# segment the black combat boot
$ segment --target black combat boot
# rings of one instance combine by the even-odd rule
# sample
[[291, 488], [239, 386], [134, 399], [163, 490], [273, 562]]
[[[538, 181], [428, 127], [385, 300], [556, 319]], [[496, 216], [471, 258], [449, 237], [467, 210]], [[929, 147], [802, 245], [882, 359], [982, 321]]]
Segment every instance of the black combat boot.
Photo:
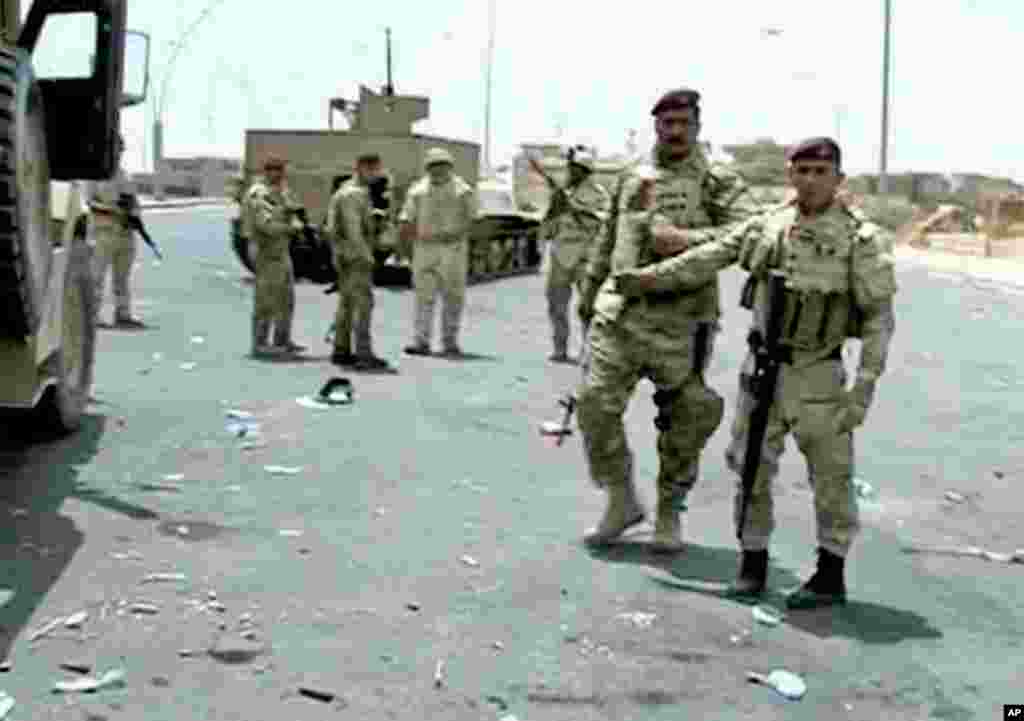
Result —
[[769, 555], [767, 550], [750, 551], [742, 550], [740, 568], [735, 582], [729, 589], [729, 595], [738, 596], [760, 596], [765, 591], [766, 585]]
[[825, 606], [846, 604], [846, 591], [844, 577], [844, 558], [819, 547], [818, 552], [817, 570], [806, 583], [787, 598], [786, 604], [789, 609], [810, 609]]

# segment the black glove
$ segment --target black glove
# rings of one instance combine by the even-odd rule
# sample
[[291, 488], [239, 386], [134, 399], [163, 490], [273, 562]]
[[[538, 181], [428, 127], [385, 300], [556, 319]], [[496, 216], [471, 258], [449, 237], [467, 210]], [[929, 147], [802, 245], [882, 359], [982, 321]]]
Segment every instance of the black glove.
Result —
[[296, 217], [304, 224], [309, 224], [308, 217], [305, 207], [300, 207], [293, 210]]

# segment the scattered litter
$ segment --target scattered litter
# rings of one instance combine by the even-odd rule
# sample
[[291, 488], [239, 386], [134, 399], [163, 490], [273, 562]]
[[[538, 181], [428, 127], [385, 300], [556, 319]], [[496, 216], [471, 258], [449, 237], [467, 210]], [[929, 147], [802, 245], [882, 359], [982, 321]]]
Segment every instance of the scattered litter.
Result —
[[226, 606], [222, 603], [218, 601], [211, 601], [205, 605], [206, 607], [219, 613], [223, 613], [226, 612]]
[[329, 692], [321, 691], [307, 687], [299, 687], [299, 694], [301, 695], [325, 703], [330, 703], [337, 697], [336, 694]]
[[195, 335], [191, 337], [190, 342], [193, 344], [201, 344], [205, 343], [205, 337], [201, 335]]
[[616, 615], [616, 619], [627, 620], [635, 626], [639, 628], [646, 628], [651, 627], [657, 614], [640, 612], [628, 612]]
[[111, 557], [115, 560], [143, 560], [143, 555], [136, 551], [128, 551], [126, 552], [112, 552]]
[[858, 498], [866, 500], [875, 500], [877, 493], [873, 486], [869, 483], [860, 478], [854, 477], [852, 482]]
[[519, 721], [519, 720], [516, 716], [510, 714], [500, 718], [499, 721]]
[[303, 531], [294, 529], [283, 529], [279, 531], [279, 536], [290, 537], [299, 537], [303, 535]]
[[1024, 549], [1018, 549], [1012, 553], [1000, 553], [977, 547], [934, 546], [920, 545], [907, 545], [902, 549], [904, 553], [913, 554], [930, 554], [980, 558], [989, 561], [1003, 563], [1013, 563], [1024, 564]]
[[547, 436], [565, 436], [574, 434], [572, 428], [563, 426], [560, 422], [554, 421], [546, 421], [541, 424], [540, 429], [541, 434]]
[[58, 666], [63, 670], [84, 675], [90, 673], [92, 669], [91, 665], [76, 663], [62, 663]]
[[439, 690], [444, 685], [444, 669], [445, 665], [443, 660], [439, 660], [436, 663], [433, 679], [434, 687]]
[[753, 617], [757, 622], [767, 626], [776, 626], [780, 624], [784, 617], [782, 613], [769, 606], [758, 605], [753, 607], [752, 612]]
[[354, 389], [352, 383], [348, 378], [340, 377], [332, 377], [325, 384], [318, 393], [315, 400], [323, 404], [332, 405], [344, 405], [352, 403], [354, 399]]
[[194, 362], [187, 362], [180, 364], [179, 368], [186, 371], [190, 371], [196, 368], [197, 364]]
[[133, 613], [151, 615], [159, 614], [159, 607], [153, 604], [147, 603], [137, 602], [129, 605], [128, 610]]
[[163, 480], [167, 482], [179, 482], [184, 480], [186, 474], [180, 473], [174, 474], [167, 474], [163, 476]]
[[232, 421], [226, 424], [225, 428], [228, 433], [238, 438], [243, 438], [247, 436], [257, 435], [260, 430], [260, 424], [247, 421]]
[[154, 352], [151, 357], [153, 361], [160, 362], [163, 358], [163, 354], [159, 352]]
[[504, 650], [505, 647], [502, 641], [494, 641], [491, 643], [491, 647], [496, 650]]
[[197, 654], [194, 650], [190, 649], [180, 649], [178, 652], [179, 657], [185, 658], [192, 657]]
[[10, 661], [4, 661], [0, 663], [0, 673], [5, 673], [10, 672], [13, 666]]
[[242, 625], [249, 624], [253, 623], [253, 614], [248, 612], [244, 612], [239, 618], [239, 624]]
[[499, 711], [506, 711], [508, 707], [507, 702], [502, 698], [498, 696], [494, 695], [489, 695], [484, 698], [486, 702], [493, 705], [497, 707]]
[[263, 468], [268, 473], [275, 475], [298, 475], [303, 469], [303, 467], [295, 467], [271, 465], [268, 465]]
[[241, 635], [244, 639], [249, 640], [255, 640], [257, 637], [257, 633], [251, 629], [243, 631]]
[[170, 686], [170, 680], [163, 676], [155, 676], [150, 679], [153, 686], [165, 688]]
[[237, 493], [242, 491], [242, 486], [238, 485], [230, 485], [225, 488], [225, 490], [229, 492], [233, 492]]
[[14, 698], [5, 692], [0, 691], [0, 719], [4, 719], [14, 706], [15, 702]]
[[966, 496], [958, 492], [954, 491], [946, 491], [944, 494], [944, 498], [950, 502], [958, 504], [964, 502], [967, 498]]
[[43, 637], [51, 632], [61, 625], [65, 620], [62, 618], [58, 618], [50, 621], [29, 634], [28, 639], [31, 642]]
[[406, 609], [411, 610], [409, 611], [417, 612], [421, 610], [421, 605], [414, 602], [410, 602], [405, 605]]
[[731, 644], [738, 646], [752, 646], [753, 644], [752, 632], [749, 630], [744, 630], [739, 633], [731, 635], [729, 640]]
[[785, 670], [773, 670], [767, 676], [753, 672], [748, 672], [747, 677], [748, 681], [766, 685], [774, 689], [783, 697], [793, 700], [797, 700], [803, 697], [806, 692], [806, 685], [800, 677]]
[[304, 396], [296, 399], [296, 402], [301, 406], [312, 409], [325, 410], [332, 407], [330, 404], [317, 400], [309, 396]]
[[142, 583], [165, 582], [183, 582], [187, 580], [187, 575], [180, 573], [152, 573], [143, 578]]
[[996, 479], [1003, 479], [1005, 474], [1001, 471], [999, 470], [995, 470], [994, 469], [993, 474]]
[[177, 534], [183, 536], [188, 536], [190, 532], [188, 527], [184, 525], [180, 525], [175, 529]]
[[23, 518], [28, 516], [27, 510], [23, 508], [15, 508], [11, 510], [11, 515], [16, 518]]
[[139, 482], [134, 485], [140, 490], [147, 491], [178, 492], [182, 492], [182, 486], [179, 484], [155, 482]]
[[848, 711], [848, 712], [853, 710], [853, 706], [852, 705], [848, 703], [844, 703], [843, 706], [844, 706], [844, 710]]
[[125, 672], [123, 669], [113, 669], [108, 671], [98, 678], [92, 677], [87, 677], [70, 681], [57, 681], [54, 687], [54, 692], [93, 692], [104, 688], [121, 685], [124, 683]]
[[460, 561], [464, 564], [470, 567], [479, 567], [480, 563], [476, 559], [471, 556], [467, 555], [460, 556]]
[[84, 611], [80, 611], [68, 616], [64, 621], [64, 625], [66, 628], [73, 629], [80, 628], [88, 617], [88, 613]]
[[246, 420], [254, 420], [255, 416], [253, 413], [238, 409], [229, 409], [225, 411], [226, 417], [230, 419], [243, 421]]

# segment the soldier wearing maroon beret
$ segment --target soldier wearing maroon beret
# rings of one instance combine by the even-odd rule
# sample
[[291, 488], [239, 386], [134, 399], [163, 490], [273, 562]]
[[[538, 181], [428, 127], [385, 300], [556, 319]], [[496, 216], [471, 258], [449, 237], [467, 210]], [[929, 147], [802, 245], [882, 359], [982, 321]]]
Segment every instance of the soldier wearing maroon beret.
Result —
[[[769, 539], [774, 529], [772, 485], [780, 466], [786, 436], [792, 434], [807, 462], [816, 511], [818, 558], [816, 573], [786, 600], [791, 609], [846, 603], [845, 560], [860, 528], [854, 480], [853, 432], [864, 422], [885, 366], [894, 327], [893, 298], [897, 290], [889, 234], [836, 196], [843, 179], [840, 146], [829, 137], [815, 137], [796, 144], [788, 153], [788, 178], [796, 193], [793, 199], [743, 223], [725, 237], [659, 263], [617, 277], [627, 294], [698, 288], [734, 262], [750, 273], [741, 304], [754, 312], [751, 333], [752, 352], [743, 364], [732, 438], [726, 454], [727, 465], [737, 474], [736, 521], [742, 556], [734, 593], [758, 597], [766, 587]], [[779, 382], [768, 412], [767, 425], [745, 514], [742, 478], [753, 409], [757, 403], [751, 372], [756, 367], [755, 346], [766, 332], [765, 319], [769, 316], [767, 280], [776, 271], [784, 276]], [[849, 337], [861, 339], [861, 353], [852, 388], [846, 390], [848, 371], [843, 362], [843, 347]]]

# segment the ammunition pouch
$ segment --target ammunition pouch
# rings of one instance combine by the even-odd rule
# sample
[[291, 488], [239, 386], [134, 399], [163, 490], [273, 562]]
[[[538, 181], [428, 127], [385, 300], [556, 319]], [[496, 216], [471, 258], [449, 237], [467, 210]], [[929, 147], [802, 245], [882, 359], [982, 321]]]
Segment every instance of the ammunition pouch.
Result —
[[[779, 343], [774, 360], [789, 365], [793, 365], [793, 358], [794, 350], [804, 350], [802, 349], [796, 349], [791, 345]], [[752, 353], [758, 353], [764, 346], [764, 337], [760, 330], [754, 329], [749, 332], [747, 338], [747, 344]], [[835, 346], [835, 347], [826, 358], [826, 360], [842, 361], [842, 344]], [[749, 376], [741, 375], [740, 386], [745, 390], [752, 392], [749, 388], [744, 388], [744, 378], [747, 378], [748, 385], [751, 380]]]
[[653, 400], [658, 410], [654, 420], [655, 427], [660, 431], [664, 432], [671, 428], [671, 411], [674, 404], [682, 394], [682, 390], [679, 388], [668, 390], [657, 390], [653, 396]]

